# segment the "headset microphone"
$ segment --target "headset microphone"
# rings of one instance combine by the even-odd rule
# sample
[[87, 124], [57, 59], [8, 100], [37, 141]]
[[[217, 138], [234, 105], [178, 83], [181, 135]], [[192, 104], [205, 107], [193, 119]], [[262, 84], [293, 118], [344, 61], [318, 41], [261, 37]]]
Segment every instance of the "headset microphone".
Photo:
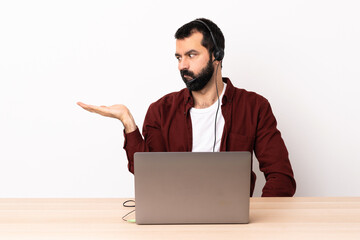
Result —
[[188, 86], [189, 85], [198, 79], [197, 77], [192, 79], [188, 81], [187, 80], [185, 84]]

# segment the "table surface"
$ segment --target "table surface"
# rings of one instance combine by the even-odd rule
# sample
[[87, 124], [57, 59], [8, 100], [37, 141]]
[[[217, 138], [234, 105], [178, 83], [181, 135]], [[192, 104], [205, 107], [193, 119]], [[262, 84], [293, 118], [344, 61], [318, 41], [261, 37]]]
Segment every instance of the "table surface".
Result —
[[97, 239], [151, 239], [155, 240], [162, 239], [209, 239], [243, 239], [360, 239], [360, 197], [345, 197], [307, 198], [296, 197], [292, 198], [250, 198], [250, 224], [209, 224], [187, 225], [139, 225], [121, 220], [123, 216], [132, 208], [123, 208], [122, 203], [127, 199], [101, 199], [97, 198], [91, 199], [70, 199], [66, 198], [54, 199], [0, 199], [0, 239], [8, 240], [15, 239], [30, 239], [45, 240], [60, 239], [64, 240], [75, 239], [84, 239], [88, 240]]

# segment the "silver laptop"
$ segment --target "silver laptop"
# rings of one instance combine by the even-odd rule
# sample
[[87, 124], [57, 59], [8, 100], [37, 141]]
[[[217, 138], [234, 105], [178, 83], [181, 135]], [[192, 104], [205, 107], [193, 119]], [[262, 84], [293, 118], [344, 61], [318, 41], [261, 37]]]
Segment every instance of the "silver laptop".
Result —
[[134, 158], [135, 184], [136, 224], [188, 224], [229, 223], [249, 223], [249, 217], [251, 157], [251, 152], [219, 152], [213, 153], [197, 152], [149, 152], [145, 153], [135, 153]]

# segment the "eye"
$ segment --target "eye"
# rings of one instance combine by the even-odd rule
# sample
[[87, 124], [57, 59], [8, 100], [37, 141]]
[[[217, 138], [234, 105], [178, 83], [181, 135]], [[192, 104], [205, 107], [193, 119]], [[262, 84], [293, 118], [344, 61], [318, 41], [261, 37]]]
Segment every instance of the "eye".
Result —
[[191, 58], [195, 57], [197, 55], [193, 53], [190, 53], [189, 56]]

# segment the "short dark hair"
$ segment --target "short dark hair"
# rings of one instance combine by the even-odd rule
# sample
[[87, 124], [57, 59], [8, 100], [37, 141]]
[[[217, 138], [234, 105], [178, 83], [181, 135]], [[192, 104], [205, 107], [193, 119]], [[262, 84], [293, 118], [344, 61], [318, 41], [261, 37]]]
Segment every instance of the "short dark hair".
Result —
[[192, 21], [184, 25], [177, 30], [175, 34], [175, 39], [183, 39], [191, 36], [194, 32], [198, 32], [202, 33], [203, 37], [203, 39], [201, 43], [205, 48], [207, 48], [210, 54], [214, 52], [215, 48], [215, 46], [210, 34], [210, 33], [206, 26], [200, 22], [195, 20], [200, 20], [206, 23], [206, 25], [210, 28], [215, 40], [218, 47], [219, 48], [224, 50], [225, 46], [225, 41], [224, 36], [222, 32], [218, 26], [215, 23], [208, 19], [204, 18], [199, 18], [197, 19]]

